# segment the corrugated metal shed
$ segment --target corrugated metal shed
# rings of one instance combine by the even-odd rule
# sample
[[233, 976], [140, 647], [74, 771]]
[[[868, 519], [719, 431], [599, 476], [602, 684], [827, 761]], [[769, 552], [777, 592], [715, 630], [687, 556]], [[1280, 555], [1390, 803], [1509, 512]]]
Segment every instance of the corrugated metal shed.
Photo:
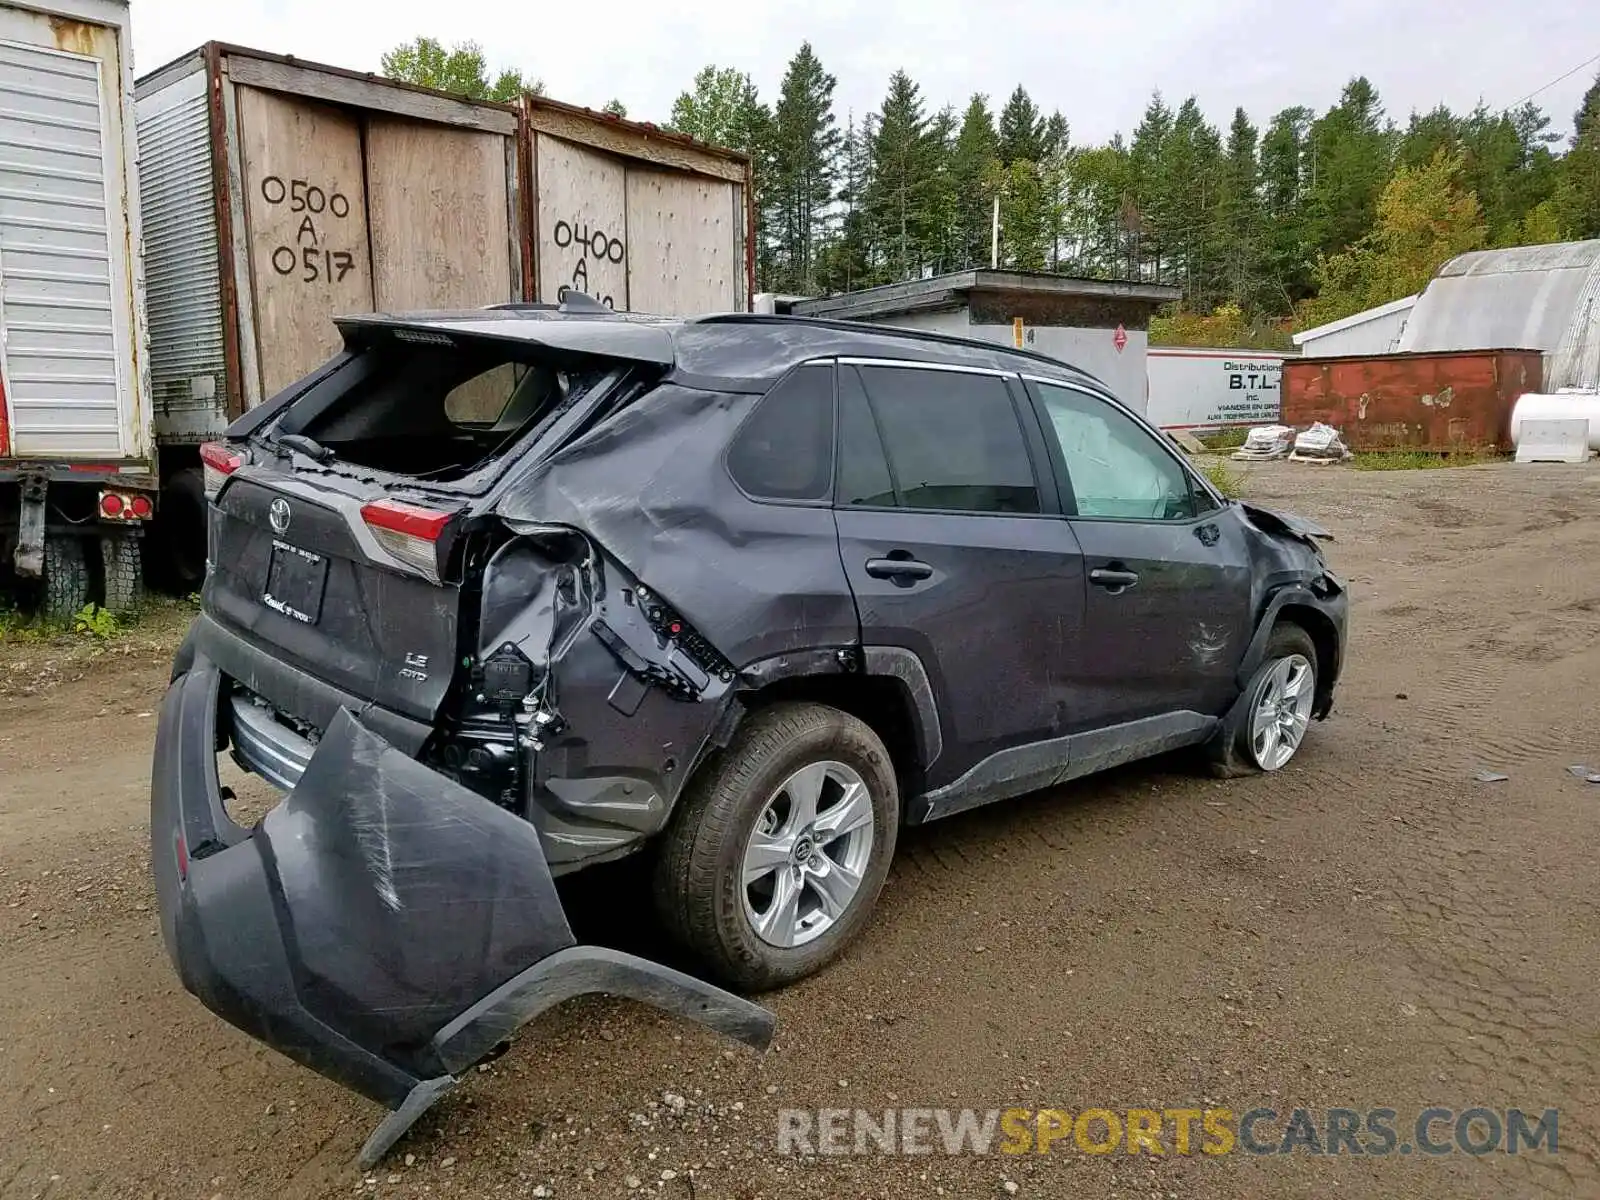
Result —
[[1400, 342], [1400, 351], [1447, 351], [1516, 347], [1540, 350], [1547, 355], [1546, 388], [1595, 387], [1600, 370], [1600, 239], [1587, 241], [1474, 252], [1459, 256], [1443, 266], [1415, 305]]

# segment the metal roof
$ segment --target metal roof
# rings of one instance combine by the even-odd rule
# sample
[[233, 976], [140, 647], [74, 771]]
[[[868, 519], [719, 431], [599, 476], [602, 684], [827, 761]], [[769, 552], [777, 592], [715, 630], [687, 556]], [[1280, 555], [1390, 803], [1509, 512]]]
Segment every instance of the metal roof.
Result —
[[1358, 313], [1291, 335], [1295, 346], [1302, 346], [1308, 342], [1404, 311], [1414, 306], [1420, 297], [1420, 292]]
[[1182, 298], [1181, 287], [1139, 282], [1080, 278], [1049, 273], [973, 269], [799, 302], [793, 305], [793, 315], [860, 320], [915, 312], [962, 307], [972, 291], [1067, 297], [1108, 298], [1147, 303], [1152, 309]]
[[1459, 256], [1443, 266], [1416, 303], [1400, 342], [1399, 351], [1458, 350], [1516, 347], [1541, 350], [1549, 356], [1545, 389], [1597, 386], [1600, 381], [1600, 239], [1586, 241], [1473, 252]]

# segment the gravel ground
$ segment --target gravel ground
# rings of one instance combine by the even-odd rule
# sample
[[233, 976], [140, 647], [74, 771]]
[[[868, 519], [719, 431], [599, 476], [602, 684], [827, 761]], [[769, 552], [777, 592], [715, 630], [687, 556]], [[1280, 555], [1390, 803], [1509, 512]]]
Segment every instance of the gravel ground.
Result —
[[[872, 927], [848, 956], [821, 976], [769, 998], [780, 1019], [777, 1043], [765, 1058], [621, 1002], [577, 1001], [545, 1017], [441, 1104], [375, 1173], [358, 1173], [352, 1159], [379, 1111], [229, 1028], [180, 989], [160, 944], [146, 867], [147, 762], [171, 641], [49, 670], [35, 648], [0, 647], [0, 1092], [0, 1196], [176, 1197], [903, 1197], [1600, 1196], [1596, 888], [1600, 787], [1571, 776], [1568, 765], [1600, 762], [1600, 469], [1500, 465], [1413, 473], [1255, 463], [1241, 468], [1248, 496], [1317, 518], [1338, 535], [1329, 557], [1353, 588], [1352, 648], [1335, 710], [1285, 772], [1218, 783], [1173, 760], [1142, 765], [908, 833]], [[1066, 1139], [1049, 1154], [804, 1158], [776, 1153], [779, 1108], [998, 1108], [1396, 1108], [1400, 1125], [1432, 1105], [1560, 1110], [1559, 1153], [1437, 1157], [1178, 1155], [1082, 1154]], [[642, 912], [639, 874], [621, 867], [566, 888], [581, 934], [653, 955], [668, 954]], [[1476, 783], [1481, 768], [1510, 778]]]

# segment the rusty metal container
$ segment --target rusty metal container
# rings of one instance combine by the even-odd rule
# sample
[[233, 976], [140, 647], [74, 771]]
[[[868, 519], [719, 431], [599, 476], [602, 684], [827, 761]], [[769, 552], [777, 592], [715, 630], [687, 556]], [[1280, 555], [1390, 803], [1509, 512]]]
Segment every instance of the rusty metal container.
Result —
[[1467, 449], [1511, 450], [1510, 416], [1517, 397], [1541, 390], [1543, 362], [1540, 350], [1493, 349], [1286, 360], [1281, 385], [1283, 422], [1301, 428], [1319, 420], [1339, 429], [1347, 445], [1355, 451], [1404, 449], [1442, 452]]

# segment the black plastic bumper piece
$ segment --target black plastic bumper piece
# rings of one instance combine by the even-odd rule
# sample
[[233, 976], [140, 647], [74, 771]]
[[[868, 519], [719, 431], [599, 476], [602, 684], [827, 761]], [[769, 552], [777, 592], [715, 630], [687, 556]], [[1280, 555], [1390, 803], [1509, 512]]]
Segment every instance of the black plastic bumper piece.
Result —
[[298, 785], [251, 831], [236, 825], [225, 811], [216, 774], [220, 671], [199, 652], [163, 700], [152, 781], [152, 859], [165, 943], [185, 986], [215, 1013], [295, 1060], [394, 1110], [362, 1148], [362, 1164], [375, 1163], [429, 1106], [453, 1086], [454, 1078], [533, 1016], [574, 995], [600, 992], [642, 1000], [764, 1049], [775, 1021], [768, 1011], [666, 967], [605, 949], [576, 946], [533, 827], [409, 758], [344, 710], [335, 715]]

